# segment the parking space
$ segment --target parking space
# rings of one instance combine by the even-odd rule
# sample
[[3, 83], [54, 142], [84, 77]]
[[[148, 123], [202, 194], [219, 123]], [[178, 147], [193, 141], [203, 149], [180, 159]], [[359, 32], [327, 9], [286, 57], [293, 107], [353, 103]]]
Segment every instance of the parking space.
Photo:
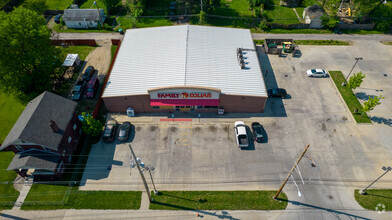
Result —
[[[99, 143], [93, 146], [83, 178], [82, 190], [143, 190], [143, 185], [136, 169], [130, 169], [130, 153], [128, 145], [130, 143], [138, 157], [146, 164], [154, 166], [153, 177], [159, 190], [243, 190], [276, 189], [306, 145], [311, 144], [309, 155], [317, 164], [317, 168], [312, 168], [310, 159], [304, 158], [299, 167], [306, 184], [313, 187], [299, 186], [302, 190], [314, 196], [304, 196], [301, 201], [310, 201], [316, 205], [325, 205], [329, 208], [341, 208], [343, 201], [347, 207], [358, 207], [353, 198], [347, 199], [344, 193], [340, 196], [332, 191], [332, 186], [341, 187], [337, 190], [343, 191], [347, 188], [360, 187], [378, 176], [380, 167], [392, 159], [391, 154], [390, 138], [391, 126], [383, 123], [359, 125], [355, 123], [330, 78], [307, 78], [305, 71], [312, 68], [322, 68], [328, 70], [340, 70], [344, 73], [348, 72], [352, 66], [355, 56], [364, 56], [364, 60], [353, 72], [361, 70], [368, 74], [361, 89], [372, 88], [376, 94], [392, 94], [391, 89], [387, 86], [389, 78], [379, 78], [378, 72], [392, 71], [385, 63], [384, 52], [372, 54], [381, 58], [372, 57], [373, 64], [365, 60], [365, 53], [359, 53], [358, 48], [354, 46], [302, 46], [302, 58], [270, 56], [260, 53], [261, 65], [264, 74], [267, 69], [266, 88], [284, 87], [290, 96], [288, 99], [268, 99], [264, 113], [256, 114], [227, 114], [223, 116], [205, 115], [200, 119], [189, 121], [159, 121], [163, 117], [144, 116], [129, 118], [123, 115], [108, 115], [120, 122], [128, 120], [134, 124], [133, 130], [134, 134], [128, 143]], [[239, 149], [236, 145], [233, 126], [236, 120], [243, 120], [249, 127], [253, 121], [261, 123], [266, 131], [267, 139], [264, 143], [256, 143], [247, 149]], [[391, 106], [387, 102], [370, 114], [376, 116], [380, 114], [390, 118]], [[296, 189], [293, 184], [289, 184], [286, 189], [290, 196], [296, 196]], [[384, 46], [373, 46], [383, 52]], [[391, 181], [392, 177], [385, 177], [385, 181]], [[300, 177], [295, 173], [295, 178], [300, 182]], [[375, 71], [369, 65], [380, 68]], [[334, 199], [329, 198], [332, 193]]]

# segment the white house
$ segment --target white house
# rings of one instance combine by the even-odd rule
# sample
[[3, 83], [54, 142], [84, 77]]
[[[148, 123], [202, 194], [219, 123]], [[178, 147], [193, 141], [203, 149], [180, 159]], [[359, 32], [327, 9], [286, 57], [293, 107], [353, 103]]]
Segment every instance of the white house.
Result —
[[100, 11], [99, 15], [97, 9], [65, 9], [64, 11], [63, 20], [68, 28], [81, 29], [97, 28], [98, 24], [102, 24], [104, 22], [106, 17], [103, 9], [98, 10]]
[[315, 4], [304, 9], [303, 14], [304, 23], [307, 24], [309, 24], [309, 28], [316, 28], [314, 29], [322, 28], [322, 22], [321, 18], [324, 14], [324, 11], [322, 7], [316, 4]]

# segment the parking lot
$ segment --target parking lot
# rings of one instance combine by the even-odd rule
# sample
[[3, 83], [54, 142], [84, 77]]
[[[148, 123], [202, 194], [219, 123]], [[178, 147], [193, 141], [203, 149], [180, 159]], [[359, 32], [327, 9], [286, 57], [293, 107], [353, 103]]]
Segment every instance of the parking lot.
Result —
[[[168, 116], [157, 116], [145, 115], [132, 118], [123, 115], [111, 114], [108, 118], [114, 118], [120, 122], [129, 120], [133, 125], [128, 143], [98, 143], [92, 147], [80, 190], [143, 190], [143, 185], [136, 168], [130, 169], [130, 151], [127, 144], [131, 144], [136, 154], [145, 164], [154, 166], [153, 177], [158, 190], [252, 190], [267, 189], [276, 190], [306, 145], [310, 144], [309, 156], [316, 162], [317, 167], [312, 168], [310, 159], [304, 157], [299, 166], [305, 185], [298, 186], [305, 195], [298, 199], [296, 187], [290, 181], [285, 190], [289, 198], [333, 208], [350, 207], [359, 208], [354, 200], [351, 189], [362, 187], [380, 175], [382, 166], [392, 159], [391, 132], [392, 105], [388, 97], [392, 97], [391, 80], [392, 74], [386, 78], [380, 72], [392, 72], [388, 59], [392, 53], [392, 47], [386, 47], [378, 42], [372, 42], [365, 45], [355, 41], [353, 46], [301, 46], [302, 58], [266, 56], [261, 50], [259, 54], [264, 74], [268, 68], [269, 72], [265, 79], [267, 88], [284, 87], [290, 95], [288, 99], [271, 98], [267, 101], [264, 114], [227, 114], [219, 117], [214, 114], [202, 114], [202, 118], [189, 121], [160, 121]], [[361, 56], [365, 59], [358, 64], [354, 72], [361, 70], [367, 75], [362, 86], [355, 92], [363, 92], [367, 95], [377, 95], [382, 94], [387, 97], [369, 116], [383, 118], [371, 124], [356, 124], [353, 119], [330, 78], [307, 78], [305, 71], [312, 68], [323, 68], [327, 70], [341, 70], [345, 75], [349, 72], [357, 56]], [[233, 125], [236, 120], [243, 120], [249, 126], [254, 122], [260, 122], [264, 127], [268, 139], [263, 143], [254, 143], [247, 149], [239, 149], [236, 145]], [[378, 186], [387, 186], [392, 178], [387, 176]], [[301, 180], [297, 172], [292, 175], [299, 184]], [[185, 115], [176, 115], [177, 118]], [[150, 176], [146, 173], [149, 182]]]

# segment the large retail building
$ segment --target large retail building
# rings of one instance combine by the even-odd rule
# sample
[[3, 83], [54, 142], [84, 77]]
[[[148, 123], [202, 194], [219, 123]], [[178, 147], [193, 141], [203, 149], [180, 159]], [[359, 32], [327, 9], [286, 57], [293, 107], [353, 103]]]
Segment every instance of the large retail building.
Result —
[[218, 108], [224, 108], [224, 112], [263, 112], [267, 97], [266, 89], [254, 43], [249, 29], [240, 29], [188, 25], [137, 29], [127, 30], [118, 53], [102, 97], [109, 112], [125, 112], [129, 106], [137, 112], [163, 112], [186, 111], [214, 111]]

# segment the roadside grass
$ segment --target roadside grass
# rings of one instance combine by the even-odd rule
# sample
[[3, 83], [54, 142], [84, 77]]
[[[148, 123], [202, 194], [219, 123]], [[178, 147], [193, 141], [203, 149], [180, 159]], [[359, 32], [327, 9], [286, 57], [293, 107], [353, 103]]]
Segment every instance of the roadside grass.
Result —
[[111, 61], [109, 67], [110, 69], [110, 67], [114, 61], [113, 59], [118, 46], [116, 45], [111, 45]]
[[257, 28], [254, 28], [250, 30], [254, 33], [264, 33], [283, 34], [333, 34], [333, 31], [329, 30], [319, 29], [296, 29], [290, 30], [282, 29], [278, 29], [264, 30], [264, 31]]
[[392, 41], [386, 42], [382, 41], [381, 43], [385, 45], [392, 45]]
[[264, 40], [254, 40], [254, 43], [258, 45], [260, 45], [264, 44]]
[[331, 40], [333, 39], [329, 40], [295, 40], [294, 43], [298, 45], [350, 45], [350, 43], [351, 42], [347, 41]]
[[[92, 8], [94, 9], [98, 8], [94, 5], [93, 6], [94, 0], [86, 0], [82, 2], [84, 3], [80, 5], [79, 4], [79, 8], [84, 9], [88, 9]], [[102, 1], [103, 0], [96, 0], [97, 4], [100, 9], [105, 9], [105, 14], [106, 12], [106, 8]]]
[[[53, 24], [52, 29], [53, 30], [57, 32], [64, 33], [95, 33], [93, 32], [102, 33], [108, 33], [113, 32], [112, 30], [102, 29], [69, 29], [64, 25], [60, 24]], [[107, 25], [111, 26], [111, 24], [107, 24], [106, 21], [105, 22], [105, 28], [106, 26]]]
[[46, 4], [47, 4], [49, 10], [62, 10], [66, 9], [72, 4], [73, 0], [46, 0]]
[[[359, 194], [359, 190], [355, 190], [355, 198], [358, 203], [364, 208], [370, 210], [375, 210], [379, 203], [385, 205], [385, 211], [392, 211], [392, 189], [369, 189], [367, 190], [366, 191], [367, 195], [363, 195]], [[379, 211], [383, 211], [381, 210], [379, 209]]]
[[274, 200], [273, 197], [276, 191], [160, 191], [160, 195], [152, 195], [154, 202], [150, 203], [150, 209], [167, 210], [270, 210], [285, 209], [287, 205], [287, 196], [283, 193], [280, 194], [280, 200]]
[[247, 1], [248, 0], [224, 0], [226, 1], [221, 1], [221, 5], [220, 7], [216, 7], [211, 14], [216, 15], [226, 16], [237, 17], [255, 17], [254, 10], [249, 10], [249, 5]]
[[[371, 123], [371, 121], [365, 112], [362, 117], [361, 115], [363, 114], [362, 106], [353, 92], [353, 91], [346, 86], [342, 86], [342, 82], [343, 83], [345, 79], [341, 71], [329, 71], [329, 73], [339, 91], [343, 98], [350, 111], [357, 123]], [[358, 109], [358, 113], [353, 113], [356, 108]]]
[[341, 30], [343, 34], [357, 34], [361, 35], [376, 34], [386, 34], [382, 31], [374, 30], [367, 31], [369, 30]]

